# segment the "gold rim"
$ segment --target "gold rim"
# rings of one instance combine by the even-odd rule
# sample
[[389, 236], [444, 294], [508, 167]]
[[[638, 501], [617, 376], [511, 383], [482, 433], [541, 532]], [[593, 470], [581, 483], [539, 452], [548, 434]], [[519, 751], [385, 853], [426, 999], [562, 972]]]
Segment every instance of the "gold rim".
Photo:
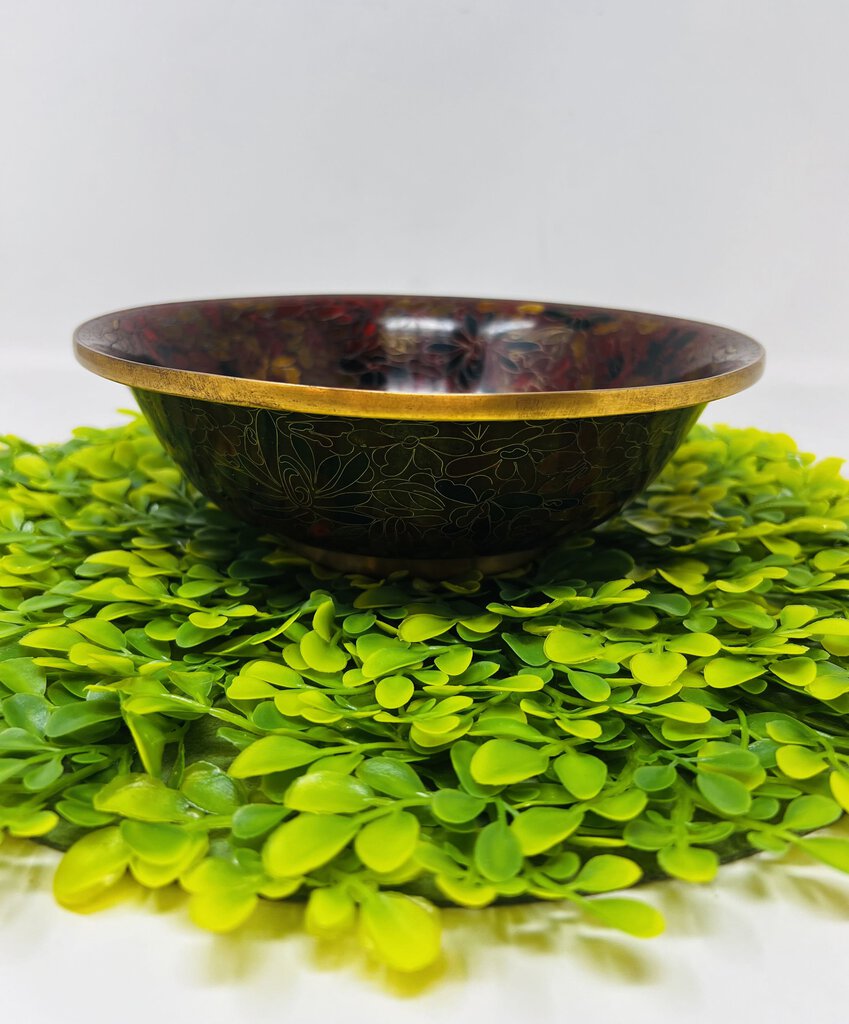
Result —
[[[757, 341], [732, 330], [701, 323], [697, 326], [712, 329], [728, 341], [743, 346], [751, 352], [750, 361], [731, 371], [696, 380], [625, 388], [595, 389], [556, 392], [448, 394], [393, 392], [317, 386], [243, 378], [149, 365], [99, 351], [82, 340], [83, 333], [94, 321], [87, 322], [74, 333], [74, 351], [78, 361], [94, 373], [136, 389], [232, 405], [286, 411], [375, 419], [422, 421], [540, 420], [639, 413], [698, 406], [738, 393], [753, 385], [764, 373], [765, 352]], [[657, 316], [662, 321], [688, 323], [677, 318]]]
[[461, 421], [492, 420], [537, 420], [647, 412], [695, 406], [736, 394], [753, 385], [763, 374], [765, 358], [762, 353], [755, 362], [736, 370], [702, 380], [632, 388], [559, 392], [451, 395], [402, 393], [320, 387], [236, 378], [139, 364], [94, 351], [75, 341], [75, 356], [83, 366], [101, 376], [137, 389], [234, 405], [307, 413], [404, 420]]

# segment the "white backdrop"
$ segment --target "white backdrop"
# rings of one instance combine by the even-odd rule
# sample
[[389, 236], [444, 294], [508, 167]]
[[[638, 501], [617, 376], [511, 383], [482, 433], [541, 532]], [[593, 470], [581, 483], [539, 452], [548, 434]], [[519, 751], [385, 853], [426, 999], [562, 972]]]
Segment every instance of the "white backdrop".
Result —
[[[768, 376], [747, 394], [713, 405], [706, 416], [787, 431], [821, 453], [849, 455], [845, 410], [849, 376], [845, 302], [849, 264], [848, 4], [838, 0], [103, 0], [0, 0], [0, 428], [42, 440], [63, 437], [75, 422], [112, 422], [127, 393], [76, 368], [69, 355], [70, 330], [82, 319], [124, 305], [218, 295], [357, 290], [508, 296], [617, 305], [710, 320], [745, 330], [768, 346]], [[453, 917], [447, 941], [456, 965], [413, 998], [400, 999], [354, 967], [338, 971], [297, 938], [291, 920], [267, 918], [238, 940], [216, 940], [190, 930], [180, 910], [158, 915], [137, 907], [83, 920], [56, 909], [48, 893], [52, 854], [9, 843], [0, 850], [0, 979], [5, 1007], [27, 1023], [157, 1019], [325, 1021], [344, 1014], [350, 1021], [554, 1020], [740, 1022], [768, 1014], [772, 1021], [844, 1022], [849, 883], [817, 869], [771, 869], [753, 862], [729, 868], [715, 887], [686, 895], [673, 883], [650, 890], [670, 919], [670, 936], [645, 946], [547, 927], [547, 917], [497, 911]]]
[[849, 8], [843, 0], [241, 0], [0, 0], [0, 86], [4, 154], [0, 164], [0, 346], [44, 353], [64, 352], [75, 323], [111, 308], [172, 299], [232, 294], [346, 290], [498, 295], [617, 305], [712, 320], [751, 332], [781, 358], [803, 349], [807, 359], [838, 355], [846, 341], [845, 297], [849, 268], [849, 133], [846, 129]]

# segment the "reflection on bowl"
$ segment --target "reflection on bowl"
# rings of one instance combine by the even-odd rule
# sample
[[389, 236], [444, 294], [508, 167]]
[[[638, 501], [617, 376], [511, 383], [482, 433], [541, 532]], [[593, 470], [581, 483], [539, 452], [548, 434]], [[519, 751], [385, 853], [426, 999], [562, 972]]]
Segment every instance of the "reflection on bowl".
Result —
[[345, 570], [383, 572], [402, 567], [430, 576], [447, 576], [471, 565], [493, 572], [519, 565], [556, 538], [592, 527], [615, 514], [657, 475], [707, 403], [754, 384], [763, 371], [764, 351], [753, 339], [721, 327], [641, 313], [549, 303], [433, 297], [323, 295], [198, 301], [145, 307], [101, 316], [79, 327], [74, 338], [77, 358], [95, 373], [129, 385], [162, 442], [193, 483], [223, 509], [287, 538], [293, 547], [318, 560]]

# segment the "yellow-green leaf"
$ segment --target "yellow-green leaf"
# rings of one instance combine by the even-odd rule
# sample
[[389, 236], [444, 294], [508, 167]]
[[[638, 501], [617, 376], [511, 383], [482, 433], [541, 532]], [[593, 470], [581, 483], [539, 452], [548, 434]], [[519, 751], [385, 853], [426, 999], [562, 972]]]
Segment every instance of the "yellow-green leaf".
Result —
[[305, 875], [330, 861], [353, 839], [359, 827], [355, 820], [341, 816], [303, 813], [280, 825], [267, 839], [262, 852], [262, 861], [267, 873], [274, 878], [284, 878]]
[[415, 972], [430, 966], [439, 958], [441, 950], [441, 933], [438, 911], [425, 900], [395, 892], [377, 892], [362, 902], [360, 916], [361, 935], [368, 950], [378, 959], [395, 970], [403, 972]]
[[776, 752], [776, 761], [781, 771], [790, 778], [797, 779], [808, 779], [824, 771], [828, 766], [823, 756], [801, 745], [786, 745], [778, 748]]
[[255, 741], [241, 752], [234, 760], [229, 769], [230, 775], [236, 778], [244, 778], [273, 773], [307, 765], [322, 755], [322, 750], [296, 738], [269, 734]]
[[118, 827], [108, 827], [84, 835], [67, 850], [58, 866], [54, 877], [53, 888], [55, 898], [61, 905], [73, 909], [81, 908], [93, 901], [118, 882], [125, 873], [130, 857], [130, 851]]
[[415, 815], [406, 810], [399, 810], [368, 823], [357, 834], [354, 844], [355, 852], [365, 866], [378, 873], [387, 873], [396, 870], [410, 858], [415, 850], [419, 834], [419, 822]]

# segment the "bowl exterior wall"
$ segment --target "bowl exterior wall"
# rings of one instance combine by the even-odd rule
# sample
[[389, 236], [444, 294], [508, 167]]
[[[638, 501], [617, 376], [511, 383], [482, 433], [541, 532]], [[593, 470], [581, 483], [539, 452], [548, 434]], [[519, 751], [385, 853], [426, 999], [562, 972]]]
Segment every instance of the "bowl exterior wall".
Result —
[[229, 513], [301, 544], [343, 553], [405, 559], [461, 559], [537, 549], [564, 535], [583, 531], [613, 516], [658, 474], [701, 412], [704, 406], [611, 416], [536, 421], [426, 422], [346, 417], [250, 408], [136, 389], [133, 394], [163, 444], [197, 489]]

